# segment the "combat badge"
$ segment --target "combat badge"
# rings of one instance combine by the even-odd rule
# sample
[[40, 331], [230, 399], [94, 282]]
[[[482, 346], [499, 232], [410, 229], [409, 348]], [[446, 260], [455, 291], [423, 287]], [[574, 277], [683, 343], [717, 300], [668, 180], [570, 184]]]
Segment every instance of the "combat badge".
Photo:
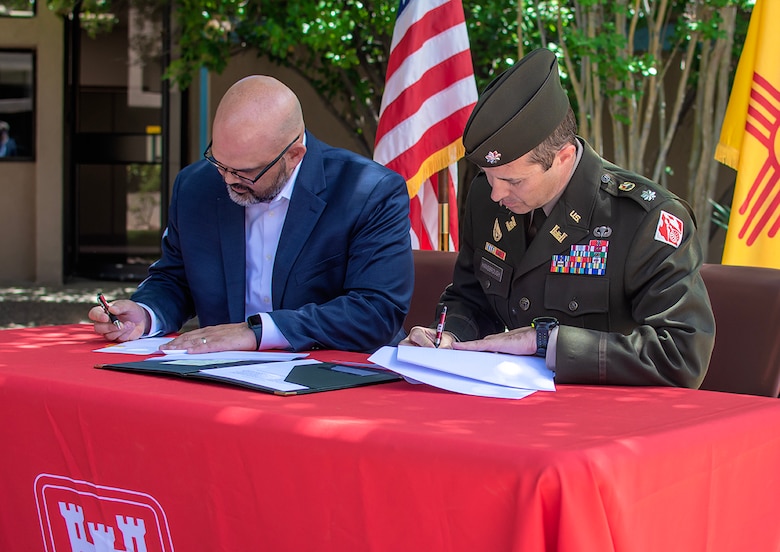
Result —
[[497, 217], [494, 222], [493, 231], [493, 239], [497, 242], [501, 240], [502, 236], [501, 228]]

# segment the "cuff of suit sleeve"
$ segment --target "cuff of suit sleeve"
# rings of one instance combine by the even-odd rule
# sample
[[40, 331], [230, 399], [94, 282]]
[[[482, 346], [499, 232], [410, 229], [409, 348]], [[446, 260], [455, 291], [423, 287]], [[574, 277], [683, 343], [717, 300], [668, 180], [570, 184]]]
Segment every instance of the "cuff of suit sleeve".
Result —
[[548, 339], [548, 345], [545, 359], [547, 368], [555, 375], [556, 369], [556, 362], [557, 358], [556, 351], [558, 337], [559, 327], [557, 326], [551, 330]]

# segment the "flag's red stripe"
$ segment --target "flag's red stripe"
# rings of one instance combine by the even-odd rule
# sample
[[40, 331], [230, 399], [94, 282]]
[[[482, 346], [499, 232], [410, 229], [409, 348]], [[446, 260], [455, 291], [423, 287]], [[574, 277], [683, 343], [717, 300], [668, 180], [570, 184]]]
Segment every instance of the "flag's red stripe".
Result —
[[410, 218], [412, 230], [418, 238], [419, 242], [419, 249], [424, 250], [431, 250], [435, 248], [432, 245], [422, 221], [422, 212], [420, 198], [416, 196], [410, 199]]
[[[751, 88], [751, 99], [757, 103], [761, 105], [769, 112], [776, 115], [777, 113], [777, 109], [770, 99], [765, 95], [755, 88]], [[765, 91], [770, 94], [771, 94], [771, 91]], [[755, 109], [750, 107], [749, 109]]]
[[763, 204], [770, 198], [770, 194], [774, 193], [772, 200], [769, 204], [761, 217], [755, 225], [751, 233], [746, 242], [748, 246], [752, 245], [761, 233], [768, 225], [773, 214], [777, 212], [780, 201], [780, 194], [775, 189], [778, 182], [778, 174], [776, 171], [770, 178], [762, 194], [760, 202], [756, 206], [754, 212], [756, 213], [759, 206]]
[[457, 198], [457, 192], [454, 180], [452, 178], [450, 173], [448, 171], [448, 185], [449, 189], [448, 194], [449, 198], [455, 198], [450, 201], [449, 224], [450, 236], [453, 242], [454, 250], [458, 250], [459, 244], [459, 232], [458, 203], [455, 199]]
[[452, 136], [460, 137], [471, 110], [472, 106], [468, 106], [455, 112], [450, 118], [443, 120], [427, 129], [416, 144], [405, 151], [401, 152], [394, 158], [386, 163], [387, 167], [393, 169], [408, 180], [417, 172], [425, 159], [436, 152], [453, 143]]
[[768, 94], [772, 96], [775, 100], [780, 102], [780, 91], [773, 86], [772, 83], [758, 73], [754, 73], [753, 77], [753, 81], [760, 86], [765, 89]]
[[[434, 168], [432, 161], [447, 151], [461, 151], [460, 138], [476, 99], [468, 99], [469, 106], [448, 105], [431, 102], [434, 111], [426, 116], [420, 111], [428, 107], [425, 103], [435, 97], [449, 104], [450, 96], [461, 93], [461, 88], [454, 88], [461, 80], [474, 77], [467, 36], [464, 42], [465, 51], [449, 54], [449, 49], [442, 52], [434, 59], [422, 55], [427, 42], [446, 33], [457, 37], [458, 42], [450, 45], [456, 51], [464, 39], [459, 32], [465, 21], [462, 5], [459, 0], [449, 0], [443, 5], [431, 8], [409, 24], [407, 29], [396, 28], [396, 32], [404, 34], [390, 52], [386, 78], [393, 81], [391, 85], [404, 88], [391, 90], [397, 97], [387, 97], [391, 102], [383, 105], [375, 143], [382, 142], [382, 160], [395, 155], [386, 165], [400, 173], [407, 181], [414, 180], [416, 187], [425, 176], [420, 169], [424, 166]], [[436, 203], [437, 175], [432, 175], [429, 182], [422, 182], [424, 193], [425, 207], [419, 195], [410, 198], [410, 220], [412, 232], [417, 238], [419, 249], [438, 249], [438, 212], [431, 207]], [[444, 185], [448, 186], [450, 202], [449, 217], [449, 233], [456, 250], [458, 243], [457, 183], [451, 176], [454, 168], [450, 165]], [[399, 125], [415, 134], [402, 136], [391, 134], [399, 129]], [[414, 76], [395, 73], [408, 70], [414, 71]], [[447, 59], [440, 60], [441, 54], [448, 55]], [[425, 223], [432, 229], [430, 235]], [[436, 122], [435, 117], [444, 117]], [[454, 113], [446, 114], [454, 108]]]
[[[761, 168], [743, 201], [740, 205], [738, 210], [740, 214], [744, 215], [747, 211], [753, 201], [753, 197], [759, 189], [762, 181], [763, 181], [770, 167], [770, 163], [768, 159]], [[741, 230], [740, 237], [745, 233]]]
[[[748, 119], [746, 123], [746, 130], [765, 146], [769, 144], [768, 130], [770, 129], [771, 124], [768, 118], [763, 115], [760, 111], [753, 107], [748, 107]], [[759, 125], [754, 125], [751, 119], [752, 119]]]
[[455, 83], [473, 74], [470, 52], [467, 50], [445, 60], [441, 63], [428, 69], [419, 80], [411, 86], [407, 88], [390, 104], [385, 107], [377, 129], [376, 143], [399, 122], [415, 114], [426, 100]]
[[[756, 201], [749, 205], [742, 204], [750, 208], [748, 215], [739, 233], [740, 238], [743, 238], [748, 231], [752, 226], [752, 230], [747, 240], [747, 245], [751, 245], [769, 222], [769, 218], [776, 209], [780, 196], [775, 189], [778, 182], [778, 172], [777, 167], [773, 167], [768, 159], [763, 166], [751, 189], [751, 195], [760, 188], [761, 192]], [[753, 224], [761, 209], [771, 199], [773, 200], [768, 205], [762, 216]], [[767, 178], [770, 168], [775, 169]], [[766, 183], [762, 187], [761, 185], [766, 179]], [[741, 208], [739, 212], [743, 212]]]
[[386, 81], [391, 77], [408, 56], [420, 49], [427, 40], [465, 21], [463, 13], [453, 9], [452, 2], [448, 2], [436, 8], [427, 12], [418, 20], [411, 25], [404, 36], [390, 53], [386, 75]]

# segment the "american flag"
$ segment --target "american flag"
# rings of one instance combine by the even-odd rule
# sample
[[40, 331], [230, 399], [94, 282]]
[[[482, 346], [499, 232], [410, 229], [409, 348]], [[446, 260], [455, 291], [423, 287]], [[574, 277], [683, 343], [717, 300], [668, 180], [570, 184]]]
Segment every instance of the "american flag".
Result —
[[[405, 179], [409, 190], [413, 248], [418, 249], [443, 249], [456, 250], [458, 242], [457, 192], [457, 161], [463, 157], [462, 133], [468, 118], [477, 100], [477, 93], [463, 8], [461, 0], [401, 0], [394, 29], [374, 153], [374, 160], [400, 173]], [[446, 195], [455, 208], [439, 208], [439, 172], [446, 170]], [[449, 238], [440, 247], [440, 237], [449, 233]], [[449, 227], [440, 228], [440, 214]]]

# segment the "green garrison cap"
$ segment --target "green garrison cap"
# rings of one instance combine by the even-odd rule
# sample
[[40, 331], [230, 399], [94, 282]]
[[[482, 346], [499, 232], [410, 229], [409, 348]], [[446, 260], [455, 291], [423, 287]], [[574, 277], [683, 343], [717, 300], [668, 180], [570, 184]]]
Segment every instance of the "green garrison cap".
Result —
[[465, 157], [480, 167], [496, 167], [513, 161], [532, 150], [549, 136], [565, 117], [569, 108], [569, 100], [561, 85], [556, 56], [548, 49], [538, 49], [531, 52], [492, 81], [486, 88], [479, 99], [465, 127], [463, 141], [466, 152]]

